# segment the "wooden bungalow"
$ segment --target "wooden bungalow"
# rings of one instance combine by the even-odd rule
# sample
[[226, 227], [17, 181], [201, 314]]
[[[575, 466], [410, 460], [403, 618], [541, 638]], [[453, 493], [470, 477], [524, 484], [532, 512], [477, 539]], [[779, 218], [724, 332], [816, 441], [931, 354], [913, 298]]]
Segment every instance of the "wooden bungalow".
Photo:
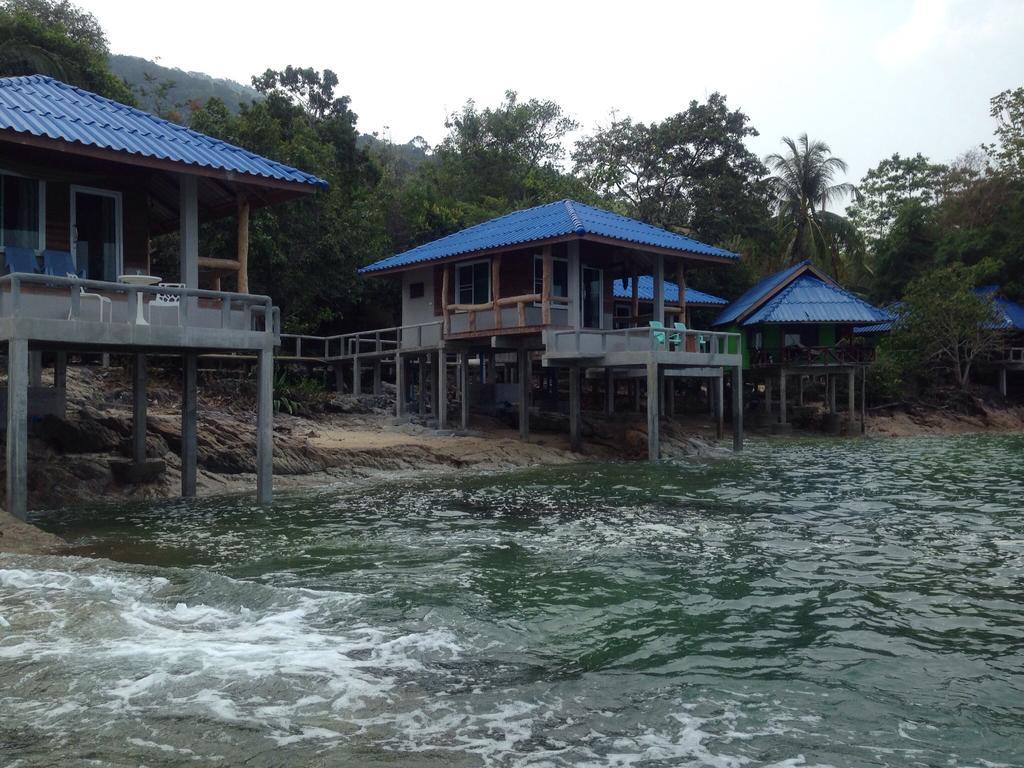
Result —
[[[705, 263], [732, 264], [738, 257], [734, 253], [601, 209], [568, 199], [505, 215], [362, 268], [363, 275], [394, 278], [402, 284], [401, 326], [340, 337], [330, 358], [353, 365], [356, 387], [360, 387], [361, 367], [397, 359], [397, 414], [402, 416], [407, 403], [408, 362], [433, 373], [421, 379], [436, 381], [430, 398], [440, 427], [447, 425], [449, 365], [454, 358], [463, 425], [467, 425], [470, 405], [468, 380], [469, 360], [473, 355], [515, 357], [519, 429], [524, 438], [528, 435], [534, 359], [546, 367], [569, 369], [569, 416], [571, 443], [577, 449], [581, 443], [581, 383], [589, 370], [606, 380], [606, 407], [613, 409], [616, 374], [642, 375], [649, 393], [659, 393], [665, 378], [684, 371], [721, 380], [727, 369], [738, 382], [741, 362], [735, 333], [689, 330], [666, 335], [641, 322], [637, 313], [626, 322], [616, 316], [615, 282], [631, 280], [638, 293], [641, 275], [650, 276], [650, 315], [667, 321], [686, 316], [686, 291], [671, 300], [666, 290], [666, 276], [685, 287], [688, 266]], [[649, 457], [659, 457], [660, 397], [647, 396]], [[742, 423], [734, 421], [736, 448], [742, 444]], [[733, 392], [738, 397], [743, 388], [734, 385]]]
[[[892, 320], [891, 315], [854, 295], [806, 261], [766, 277], [725, 308], [714, 321], [714, 327], [739, 333], [742, 339], [742, 364], [752, 380], [764, 386], [764, 406], [775, 431], [785, 432], [790, 430], [787, 412], [789, 378], [797, 378], [797, 403], [803, 406], [803, 389], [808, 377], [820, 378], [825, 382], [826, 399], [833, 426], [838, 426], [836, 415], [837, 383], [844, 377], [847, 382], [849, 432], [856, 430], [856, 374], [861, 373], [863, 411], [863, 374], [874, 358], [874, 347], [861, 341], [853, 333], [855, 326]], [[774, 383], [778, 385], [777, 402], [774, 393]]]
[[[273, 351], [280, 334], [278, 314], [268, 297], [248, 294], [247, 267], [249, 210], [311, 193], [327, 184], [318, 178], [160, 118], [45, 76], [0, 78], [0, 256], [7, 268], [0, 280], [0, 335], [7, 349], [6, 435], [7, 511], [23, 517], [27, 504], [27, 420], [47, 394], [40, 381], [43, 358], [54, 365], [54, 391], [63, 394], [68, 353], [128, 353], [134, 358], [134, 461], [145, 463], [146, 401], [146, 355], [180, 355], [183, 369], [182, 438], [182, 495], [196, 494], [196, 366], [199, 353], [244, 352], [258, 357], [257, 496], [262, 503], [271, 500]], [[228, 255], [201, 251], [199, 222], [234, 215], [238, 223], [238, 252]], [[152, 275], [150, 237], [175, 230], [180, 236], [180, 268], [175, 275]], [[235, 284], [233, 293], [220, 290], [225, 275]]]

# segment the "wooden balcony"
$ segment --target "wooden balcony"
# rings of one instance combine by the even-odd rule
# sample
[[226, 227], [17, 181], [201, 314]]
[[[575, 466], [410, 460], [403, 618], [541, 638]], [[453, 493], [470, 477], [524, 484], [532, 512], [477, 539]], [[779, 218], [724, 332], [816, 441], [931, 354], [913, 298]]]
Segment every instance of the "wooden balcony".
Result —
[[836, 345], [832, 346], [814, 346], [810, 347], [798, 346], [787, 347], [780, 350], [751, 350], [750, 357], [751, 367], [758, 368], [785, 367], [839, 367], [862, 366], [871, 364], [875, 358], [875, 351], [873, 347], [852, 345]]

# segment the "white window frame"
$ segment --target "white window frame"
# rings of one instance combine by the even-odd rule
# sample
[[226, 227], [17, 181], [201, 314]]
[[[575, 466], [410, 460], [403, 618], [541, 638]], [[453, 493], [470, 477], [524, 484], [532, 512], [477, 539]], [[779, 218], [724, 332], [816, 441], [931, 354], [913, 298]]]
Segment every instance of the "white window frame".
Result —
[[[461, 276], [463, 268], [475, 267], [476, 265], [483, 264], [487, 265], [488, 269], [487, 273], [488, 295], [488, 301], [483, 303], [493, 303], [493, 288], [491, 276], [491, 263], [489, 259], [481, 259], [467, 262], [460, 262], [455, 265], [455, 274], [456, 278], [455, 293], [457, 299], [456, 303], [461, 304], [462, 282]], [[475, 283], [472, 290], [475, 295]]]
[[[45, 180], [8, 170], [0, 166], [0, 176], [10, 176], [29, 179], [37, 181], [39, 198], [38, 205], [38, 226], [37, 253], [41, 253], [46, 247], [46, 184]], [[2, 219], [0, 219], [0, 252], [4, 252], [3, 232]], [[2, 216], [2, 209], [0, 209], [0, 216]]]
[[[124, 263], [123, 196], [120, 191], [77, 185], [70, 185], [69, 245], [76, 269], [80, 271], [83, 266], [78, 264], [78, 255], [76, 246], [77, 238], [76, 205], [76, 194], [81, 193], [113, 198], [115, 202], [115, 217], [116, 249], [115, 254], [117, 275], [124, 275]], [[91, 275], [90, 279], [94, 279]]]

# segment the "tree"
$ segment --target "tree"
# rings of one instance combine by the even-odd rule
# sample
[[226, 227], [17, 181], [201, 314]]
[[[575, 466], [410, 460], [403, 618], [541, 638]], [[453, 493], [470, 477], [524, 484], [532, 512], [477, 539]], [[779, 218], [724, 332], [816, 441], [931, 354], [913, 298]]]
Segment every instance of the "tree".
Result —
[[614, 117], [609, 125], [577, 142], [573, 156], [575, 172], [590, 186], [629, 214], [662, 227], [690, 232], [712, 242], [723, 242], [731, 237], [764, 238], [767, 231], [767, 207], [763, 180], [765, 167], [745, 145], [746, 138], [759, 135], [742, 111], [729, 109], [725, 95], [713, 92], [704, 103], [692, 100], [687, 109], [663, 120], [647, 124]]
[[920, 153], [910, 157], [903, 157], [896, 153], [868, 171], [858, 186], [859, 197], [847, 210], [848, 217], [861, 231], [869, 241], [877, 241], [888, 233], [904, 203], [911, 200], [916, 200], [927, 206], [939, 200], [941, 185], [948, 170], [947, 166], [932, 163]]
[[902, 203], [897, 210], [894, 220], [884, 235], [873, 244], [873, 270], [870, 293], [875, 301], [885, 304], [900, 298], [908, 284], [934, 265], [937, 246], [941, 233], [936, 223], [936, 211], [919, 199], [913, 198]]
[[977, 361], [998, 348], [1003, 337], [999, 327], [999, 314], [991, 296], [977, 292], [974, 288], [978, 279], [991, 269], [992, 264], [981, 264], [973, 269], [957, 263], [925, 273], [911, 283], [898, 310], [890, 344], [921, 365], [933, 362], [946, 367], [952, 374], [957, 385], [964, 390], [969, 387], [972, 368]]
[[95, 17], [64, 0], [6, 0], [0, 7], [0, 76], [45, 74], [124, 103], [133, 103], [131, 91], [123, 81], [113, 75], [108, 64], [109, 51], [104, 33]]
[[1003, 91], [992, 98], [990, 113], [997, 123], [995, 134], [998, 140], [996, 145], [986, 146], [986, 149], [1002, 171], [1018, 178], [1024, 178], [1024, 86]]
[[784, 262], [790, 264], [805, 259], [810, 259], [829, 269], [835, 278], [840, 279], [842, 274], [843, 255], [850, 256], [862, 247], [856, 229], [849, 220], [829, 210], [827, 206], [836, 204], [857, 192], [851, 183], [836, 181], [837, 175], [848, 171], [845, 161], [833, 155], [829, 146], [821, 141], [812, 141], [804, 133], [797, 141], [785, 136], [782, 140], [788, 151], [784, 154], [773, 154], [766, 158], [766, 164], [773, 174], [768, 183], [779, 226], [785, 237]]

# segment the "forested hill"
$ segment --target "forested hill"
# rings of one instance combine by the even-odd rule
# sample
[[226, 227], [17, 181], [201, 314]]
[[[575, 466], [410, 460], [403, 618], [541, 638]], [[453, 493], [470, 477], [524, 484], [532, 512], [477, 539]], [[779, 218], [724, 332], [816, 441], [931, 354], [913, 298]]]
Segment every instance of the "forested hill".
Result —
[[113, 54], [108, 58], [112, 73], [126, 81], [135, 95], [138, 105], [141, 109], [163, 113], [177, 110], [193, 101], [203, 104], [212, 97], [220, 98], [232, 113], [237, 113], [240, 104], [262, 99], [261, 95], [253, 88], [228, 79], [211, 77], [207, 74], [166, 67], [141, 57], [118, 54]]

